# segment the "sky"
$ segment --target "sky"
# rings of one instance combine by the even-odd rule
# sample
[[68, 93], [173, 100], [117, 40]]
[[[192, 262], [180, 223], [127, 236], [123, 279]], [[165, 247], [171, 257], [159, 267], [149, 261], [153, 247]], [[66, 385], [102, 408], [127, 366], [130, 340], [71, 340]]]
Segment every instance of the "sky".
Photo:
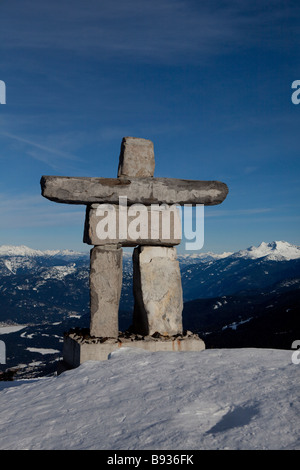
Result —
[[[38, 249], [69, 249], [87, 252], [91, 247], [82, 243], [85, 207], [53, 203], [41, 196], [40, 181], [41, 175], [116, 177], [121, 141], [125, 135], [153, 140], [156, 164], [154, 176], [200, 180], [217, 180], [228, 184], [229, 193], [223, 204], [204, 208], [204, 245], [200, 251], [236, 251], [265, 241], [282, 240], [299, 245], [300, 214], [299, 209], [299, 143], [300, 107], [292, 101], [292, 83], [300, 78], [300, 5], [298, 0], [231, 0], [53, 0], [47, 3], [36, 0], [0, 0], [0, 80], [5, 83], [5, 104], [0, 103], [0, 245], [24, 245]], [[179, 251], [184, 251], [184, 244], [180, 244]]]

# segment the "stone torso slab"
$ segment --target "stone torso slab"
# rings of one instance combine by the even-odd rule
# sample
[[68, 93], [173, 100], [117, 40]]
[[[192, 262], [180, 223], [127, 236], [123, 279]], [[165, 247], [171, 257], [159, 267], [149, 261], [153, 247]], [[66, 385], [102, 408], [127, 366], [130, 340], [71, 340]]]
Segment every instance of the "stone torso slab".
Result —
[[83, 242], [92, 245], [122, 244], [122, 246], [133, 247], [137, 245], [148, 245], [171, 246], [180, 244], [182, 237], [182, 224], [179, 209], [175, 206], [146, 206], [134, 205], [127, 207], [117, 205], [107, 204], [100, 205], [94, 204], [87, 207]]

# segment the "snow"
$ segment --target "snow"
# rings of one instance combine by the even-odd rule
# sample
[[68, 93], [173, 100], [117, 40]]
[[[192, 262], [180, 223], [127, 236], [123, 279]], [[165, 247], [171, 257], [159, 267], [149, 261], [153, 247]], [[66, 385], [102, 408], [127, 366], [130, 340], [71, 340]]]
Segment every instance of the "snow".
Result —
[[[300, 259], [300, 247], [289, 243], [285, 241], [273, 241], [269, 243], [262, 242], [258, 247], [252, 246], [246, 249], [235, 252], [236, 253], [230, 252], [216, 253], [210, 252], [186, 253], [182, 254], [178, 253], [178, 258], [181, 263], [190, 263], [202, 261], [206, 262], [211, 261], [219, 260], [230, 257], [239, 258], [243, 257], [247, 259], [256, 259], [265, 257], [269, 260], [276, 260], [274, 261]], [[78, 252], [70, 250], [38, 250], [30, 248], [26, 246], [20, 246], [2, 245], [0, 248], [0, 256], [10, 256], [33, 257], [39, 256], [52, 257], [58, 256], [59, 257], [88, 257], [89, 252]], [[125, 259], [130, 259], [132, 255], [132, 249], [124, 249], [123, 255]], [[13, 269], [11, 265], [6, 265], [7, 269], [14, 273]]]
[[61, 351], [53, 349], [41, 348], [27, 347], [29, 348], [26, 348], [28, 351], [41, 354], [43, 355], [59, 353]]
[[50, 279], [52, 278], [60, 280], [76, 271], [76, 267], [75, 263], [70, 264], [72, 265], [66, 266], [54, 266], [48, 270], [48, 271], [44, 276], [44, 280], [46, 279]]
[[35, 250], [22, 245], [18, 246], [17, 246], [4, 245], [0, 246], [0, 255], [3, 256], [43, 256], [43, 252], [39, 250]]
[[233, 256], [238, 258], [243, 257], [249, 259], [254, 259], [265, 258], [271, 261], [292, 260], [300, 258], [300, 247], [296, 246], [284, 241], [274, 241], [269, 243], [262, 242], [257, 248], [253, 246], [245, 250], [241, 250], [233, 255]]
[[40, 256], [58, 256], [56, 255], [65, 256], [84, 256], [88, 254], [86, 253], [78, 252], [70, 250], [43, 250], [45, 251], [33, 249], [23, 245], [19, 246], [6, 245], [2, 245], [0, 248], [0, 256], [23, 256], [23, 257], [27, 256], [31, 257]]
[[248, 322], [252, 320], [253, 317], [251, 317], [245, 320], [241, 320], [240, 322], [233, 322], [232, 324], [224, 326], [223, 328], [222, 326], [222, 330], [224, 330], [228, 328], [230, 328], [234, 330], [236, 330], [238, 326]]
[[110, 360], [101, 362], [86, 362], [76, 369], [57, 376], [28, 381], [0, 382], [0, 449], [75, 449], [137, 450], [248, 449], [300, 449], [300, 437], [299, 366], [291, 361], [291, 351], [264, 349], [213, 349], [200, 352], [160, 352], [152, 353], [132, 348], [123, 348], [111, 354]]
[[3, 334], [7, 334], [16, 332], [21, 330], [27, 327], [25, 326], [27, 325], [11, 325], [7, 326], [0, 326], [0, 335]]
[[202, 253], [182, 254], [178, 254], [178, 258], [181, 262], [186, 261], [190, 262], [199, 261], [205, 261], [222, 259], [228, 257], [233, 254], [232, 252], [228, 252], [218, 253], [208, 252], [204, 253], [200, 252]]
[[218, 301], [213, 307], [213, 309], [217, 309], [222, 306], [222, 303]]
[[10, 261], [6, 260], [5, 259], [4, 264], [9, 271], [13, 274], [15, 274], [16, 273], [12, 266], [12, 263]]
[[31, 339], [36, 335], [33, 333], [29, 334], [25, 332], [21, 334], [20, 337], [30, 339]]

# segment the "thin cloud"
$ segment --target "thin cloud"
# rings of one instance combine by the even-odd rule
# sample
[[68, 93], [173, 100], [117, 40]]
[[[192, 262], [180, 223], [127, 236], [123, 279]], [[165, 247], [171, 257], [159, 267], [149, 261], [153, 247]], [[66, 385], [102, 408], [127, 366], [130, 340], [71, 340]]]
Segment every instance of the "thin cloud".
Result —
[[257, 171], [260, 168], [256, 166], [248, 166], [244, 168], [244, 173], [246, 174], [250, 174]]
[[[13, 0], [1, 6], [2, 22], [0, 40], [6, 48], [22, 48], [67, 50], [103, 58], [137, 58], [171, 62], [198, 60], [212, 54], [222, 54], [246, 47], [260, 46], [266, 48], [277, 48], [279, 43], [283, 47], [288, 45], [290, 36], [298, 37], [297, 22], [292, 20], [298, 15], [294, 5], [277, 0], [259, 3], [248, 0], [241, 1], [208, 1], [194, 2], [187, 0], [152, 0], [151, 2], [138, 0], [121, 0], [107, 1], [91, 0], [87, 2], [55, 0], [50, 3], [33, 0], [26, 2], [26, 6], [17, 9]], [[287, 28], [289, 37], [282, 33], [283, 26]]]
[[66, 227], [70, 226], [79, 228], [84, 225], [85, 210], [84, 206], [79, 209], [78, 207], [66, 207], [65, 205], [53, 204], [46, 200], [40, 195], [34, 195], [22, 194], [18, 197], [6, 194], [0, 194], [0, 209], [1, 227], [7, 230], [28, 228], [35, 227]]
[[55, 155], [66, 159], [71, 160], [81, 161], [82, 160], [78, 157], [68, 153], [61, 151], [57, 149], [50, 148], [46, 146], [24, 138], [6, 132], [2, 132], [1, 135], [2, 135], [9, 138], [29, 145], [39, 149]]
[[264, 214], [272, 212], [274, 210], [271, 208], [261, 208], [239, 209], [218, 209], [209, 211], [208, 212], [206, 208], [205, 209], [204, 213], [205, 217], [230, 217], [249, 216], [253, 215]]
[[[8, 138], [14, 141], [19, 142], [26, 145], [30, 147], [30, 149], [26, 151], [26, 154], [35, 159], [42, 162], [47, 164], [53, 169], [58, 169], [60, 165], [59, 163], [62, 159], [65, 160], [74, 162], [74, 161], [78, 162], [83, 160], [82, 159], [72, 154], [62, 151], [58, 149], [43, 145], [31, 140], [6, 132], [1, 132], [0, 135]], [[37, 152], [38, 149], [41, 152]], [[53, 160], [53, 156], [55, 157]]]

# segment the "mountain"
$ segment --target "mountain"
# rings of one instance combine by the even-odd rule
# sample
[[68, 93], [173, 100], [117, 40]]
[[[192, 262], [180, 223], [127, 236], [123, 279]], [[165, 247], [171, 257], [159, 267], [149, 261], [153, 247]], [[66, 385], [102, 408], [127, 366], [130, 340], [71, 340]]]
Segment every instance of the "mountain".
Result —
[[[291, 339], [300, 338], [296, 313], [299, 309], [299, 293], [300, 263], [299, 248], [286, 242], [270, 242], [236, 252], [219, 254], [209, 253], [178, 255], [181, 270], [184, 300], [183, 322], [185, 328], [199, 333], [209, 347], [289, 347]], [[19, 367], [19, 376], [38, 376], [55, 371], [62, 351], [63, 333], [73, 327], [87, 327], [89, 323], [89, 253], [53, 250], [41, 251], [26, 247], [0, 246], [0, 334], [7, 347], [7, 364], [11, 367]], [[119, 330], [124, 331], [131, 325], [133, 307], [131, 251], [124, 250], [123, 263], [123, 280], [119, 316]]]
[[[54, 373], [57, 369], [57, 361], [61, 358], [64, 332], [75, 327], [85, 327], [89, 325], [89, 252], [85, 253], [63, 250], [52, 250], [42, 251], [24, 247], [1, 246], [0, 251], [0, 339], [6, 343], [6, 367], [0, 365], [0, 369], [11, 368], [18, 368], [17, 377], [34, 377]], [[123, 287], [119, 318], [120, 329], [124, 330], [130, 326], [133, 302], [132, 293], [132, 277], [131, 254], [125, 251], [123, 262]]]
[[41, 256], [42, 257], [52, 257], [56, 256], [61, 257], [85, 257], [86, 253], [77, 252], [70, 250], [44, 250], [46, 251], [32, 249], [24, 245], [20, 246], [2, 245], [0, 248], [0, 256], [4, 257], [9, 256], [35, 257]]
[[[172, 451], [178, 457], [173, 463], [179, 463], [182, 456], [192, 455], [192, 464], [200, 466], [203, 461], [203, 454], [197, 450], [296, 450], [300, 448], [299, 405], [299, 352], [268, 349], [209, 349], [198, 353], [164, 352], [152, 353], [132, 348], [122, 348], [110, 355], [109, 360], [102, 363], [86, 362], [77, 369], [65, 372], [58, 376], [32, 380], [0, 383], [0, 449], [9, 450], [107, 450], [97, 455], [97, 465], [108, 467], [108, 457], [119, 456], [139, 457], [142, 469], [148, 465], [143, 460], [158, 455], [163, 458]], [[232, 453], [228, 454], [228, 463], [232, 463]], [[159, 464], [158, 458], [152, 464]], [[150, 450], [145, 454], [139, 451]]]
[[182, 266], [186, 264], [191, 264], [191, 263], [204, 261], [205, 262], [225, 258], [233, 254], [232, 252], [227, 252], [219, 253], [221, 254], [210, 252], [206, 252], [208, 253], [202, 253], [182, 254], [178, 254], [177, 257], [181, 265]]
[[214, 259], [204, 263], [195, 263], [182, 269], [182, 273], [185, 303], [183, 313], [184, 327], [196, 332], [203, 338], [207, 347], [219, 348], [224, 347], [266, 347], [288, 349], [296, 338], [300, 337], [300, 323], [299, 319], [300, 301], [300, 247], [281, 241], [267, 243], [263, 242], [257, 247], [251, 247], [218, 259]]
[[262, 243], [257, 247], [253, 247], [233, 253], [221, 258], [213, 259], [207, 261], [203, 263], [199, 262], [195, 262], [182, 268], [182, 280], [184, 292], [184, 300], [187, 301], [199, 298], [208, 298], [235, 294], [244, 290], [248, 290], [263, 289], [283, 280], [293, 279], [300, 276], [300, 247], [284, 242], [272, 242], [270, 243]]
[[284, 241], [273, 241], [275, 242], [267, 243], [263, 242], [257, 247], [251, 246], [251, 247], [233, 254], [231, 255], [235, 258], [258, 259], [263, 258], [266, 260], [279, 261], [286, 260], [284, 261], [299, 259], [300, 257], [300, 247], [296, 246]]
[[300, 278], [289, 281], [282, 281], [262, 290], [244, 291], [234, 295], [226, 295], [221, 297], [193, 300], [185, 303], [183, 312], [184, 326], [198, 333], [205, 342], [207, 348], [236, 348], [247, 347], [268, 348], [289, 349], [294, 340], [300, 337], [300, 323], [299, 319], [300, 303]]

